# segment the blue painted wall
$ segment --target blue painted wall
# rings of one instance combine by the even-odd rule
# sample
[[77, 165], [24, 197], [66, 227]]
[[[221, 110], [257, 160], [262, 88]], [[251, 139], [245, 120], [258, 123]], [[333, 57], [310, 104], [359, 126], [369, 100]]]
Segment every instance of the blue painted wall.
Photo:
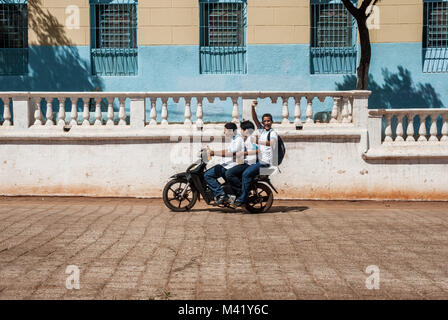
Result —
[[[248, 74], [242, 75], [199, 75], [199, 46], [148, 46], [139, 48], [139, 65], [138, 76], [124, 77], [100, 77], [91, 75], [89, 47], [30, 47], [29, 66], [30, 71], [28, 76], [0, 76], [0, 91], [94, 91], [98, 88], [102, 91], [222, 91], [245, 90], [325, 90], [354, 89], [356, 79], [354, 75], [311, 75], [309, 64], [309, 45], [249, 45], [247, 55]], [[370, 108], [444, 107], [448, 106], [448, 73], [438, 74], [427, 74], [422, 72], [422, 52], [420, 43], [389, 43], [372, 45], [372, 55], [370, 89], [373, 93], [370, 102]], [[232, 104], [229, 99], [226, 103], [204, 104], [204, 121], [222, 121], [231, 119]], [[281, 104], [273, 105], [266, 99], [260, 105], [260, 112], [271, 112], [277, 121], [281, 119]], [[177, 105], [169, 101], [169, 121], [183, 121], [183, 103]], [[315, 111], [331, 111], [331, 102], [328, 98], [325, 103], [315, 103]], [[294, 104], [290, 100], [290, 114], [292, 119]], [[302, 114], [305, 110], [305, 104], [302, 99]], [[192, 108], [195, 114], [195, 104]], [[158, 102], [158, 109], [162, 108]]]

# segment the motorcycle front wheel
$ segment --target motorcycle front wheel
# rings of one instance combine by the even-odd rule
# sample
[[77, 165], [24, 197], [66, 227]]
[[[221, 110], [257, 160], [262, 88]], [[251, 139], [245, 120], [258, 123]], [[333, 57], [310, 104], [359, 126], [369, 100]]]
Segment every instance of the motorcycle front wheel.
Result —
[[246, 210], [252, 213], [260, 213], [268, 211], [271, 207], [273, 203], [273, 193], [270, 187], [265, 184], [261, 183], [255, 183], [250, 192], [248, 199], [248, 201], [245, 206]]
[[163, 193], [163, 200], [165, 205], [171, 210], [177, 212], [187, 211], [191, 209], [195, 204], [198, 198], [198, 194], [197, 190], [193, 189], [187, 180], [178, 178], [169, 181], [164, 188]]

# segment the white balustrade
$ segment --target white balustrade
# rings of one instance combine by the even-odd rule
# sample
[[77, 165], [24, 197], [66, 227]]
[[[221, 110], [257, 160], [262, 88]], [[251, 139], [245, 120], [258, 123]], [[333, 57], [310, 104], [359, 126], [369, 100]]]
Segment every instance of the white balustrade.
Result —
[[59, 106], [58, 117], [58, 125], [61, 126], [65, 126], [66, 123], [65, 118], [66, 117], [65, 110], [65, 97], [58, 97]]
[[114, 112], [113, 105], [114, 99], [113, 97], [109, 97], [108, 99], [107, 97], [107, 120], [106, 125], [109, 126], [113, 126], [114, 124]]
[[238, 98], [234, 97], [235, 98], [232, 98], [233, 105], [232, 116], [232, 122], [237, 123], [239, 123], [239, 111], [238, 102]]
[[[278, 108], [277, 101], [281, 98], [280, 108], [281, 120], [274, 125], [294, 129], [303, 125], [302, 120], [301, 99], [306, 98], [305, 122], [306, 126], [322, 126], [326, 123], [315, 124], [314, 117], [315, 110], [322, 111], [322, 106], [313, 106], [313, 99], [317, 98], [323, 104], [328, 97], [333, 99], [331, 114], [331, 124], [337, 126], [343, 123], [346, 127], [354, 124], [352, 116], [352, 101], [369, 96], [370, 92], [364, 91], [335, 91], [333, 92], [183, 92], [163, 92], [159, 93], [153, 92], [126, 93], [102, 92], [28, 92], [20, 93], [20, 97], [28, 98], [30, 109], [33, 114], [29, 126], [61, 127], [67, 124], [71, 126], [79, 126], [79, 130], [92, 126], [99, 127], [106, 125], [113, 128], [116, 124], [115, 119], [114, 102], [117, 101], [119, 105], [118, 114], [118, 126], [130, 125], [130, 121], [136, 121], [146, 124], [150, 128], [158, 128], [170, 125], [169, 117], [170, 109], [168, 102], [172, 99], [175, 104], [184, 103], [183, 119], [176, 119], [176, 123], [182, 122], [185, 127], [193, 126], [192, 113], [192, 100], [196, 99], [197, 103], [195, 115], [194, 127], [200, 129], [204, 127], [204, 115], [209, 104], [204, 105], [203, 100], [207, 99], [210, 104], [214, 104], [218, 97], [222, 104], [228, 106], [229, 117], [227, 121], [239, 123], [241, 114], [250, 115], [250, 111], [246, 110], [250, 104], [243, 103], [241, 110], [239, 103], [240, 99], [244, 101], [258, 99], [260, 104], [272, 103], [271, 108]], [[12, 125], [10, 105], [5, 100], [3, 114], [4, 120], [2, 126]], [[128, 98], [139, 113], [131, 117], [129, 112], [124, 108]], [[66, 122], [65, 104], [68, 98], [71, 104], [69, 118]], [[161, 122], [157, 123], [157, 101], [161, 101]], [[141, 115], [142, 105], [149, 114], [149, 122], [145, 122]], [[13, 99], [13, 93], [2, 93], [3, 100]], [[289, 110], [289, 98], [295, 102], [293, 115]], [[57, 118], [53, 109], [53, 103], [56, 98], [58, 102]], [[47, 106], [44, 121], [42, 106], [44, 102]], [[82, 111], [78, 109], [78, 102], [82, 100]], [[328, 120], [317, 120], [317, 122], [327, 122]], [[149, 101], [145, 108], [145, 101]], [[275, 112], [268, 110], [275, 116]], [[328, 108], [328, 104], [324, 105]]]
[[7, 127], [8, 127], [12, 125], [11, 116], [10, 104], [12, 100], [13, 99], [9, 97], [0, 98], [3, 100], [4, 109], [3, 112], [3, 118], [4, 120], [2, 126]]
[[82, 99], [83, 103], [83, 112], [82, 117], [83, 115], [83, 120], [82, 125], [85, 126], [90, 126], [90, 109], [89, 111], [90, 98], [84, 98]]
[[397, 142], [404, 141], [404, 139], [403, 137], [404, 133], [402, 121], [402, 117], [403, 116], [399, 115], [397, 117], [397, 122], [398, 122], [396, 130], [396, 136], [395, 141]]
[[[448, 109], [381, 109], [379, 110], [370, 110], [369, 114], [372, 116], [382, 115], [385, 121], [385, 125], [384, 134], [385, 134], [384, 143], [391, 144], [409, 144], [432, 145], [442, 142], [444, 143], [448, 142]], [[391, 118], [397, 117], [397, 125], [394, 133], [393, 130]], [[419, 125], [417, 135], [415, 133], [414, 124], [419, 118]], [[427, 135], [427, 128], [426, 123], [428, 119], [430, 124], [429, 133], [429, 138]], [[405, 118], [407, 120], [406, 137], [403, 123]], [[438, 119], [442, 118], [441, 127], [438, 127]], [[395, 140], [392, 140], [395, 132]], [[438, 133], [440, 128], [440, 136]]]
[[51, 97], [47, 97], [46, 100], [47, 106], [46, 113], [46, 117], [47, 119], [45, 124], [46, 126], [50, 126], [55, 125], [53, 118], [54, 114], [52, 108], [52, 104], [53, 98]]
[[119, 109], [119, 125], [124, 125], [128, 124], [126, 122], [125, 103], [126, 97], [120, 97], [118, 98], [120, 106]]
[[152, 125], [156, 125], [157, 123], [156, 119], [157, 115], [156, 108], [156, 99], [158, 98], [152, 98], [150, 101], [151, 105], [150, 116], [150, 120], [149, 124]]
[[424, 142], [428, 141], [427, 140], [426, 135], [426, 119], [427, 115], [423, 113], [419, 114], [420, 119], [419, 136], [417, 141]]
[[385, 137], [384, 141], [387, 142], [391, 142], [393, 141], [392, 136], [392, 127], [391, 122], [392, 114], [386, 114], [385, 117], [385, 126], [386, 124], [385, 131]]
[[408, 120], [408, 124], [406, 134], [407, 134], [406, 141], [409, 142], [415, 142], [414, 133], [414, 124], [413, 126], [414, 118], [415, 114], [410, 112], [406, 114]]
[[190, 97], [186, 97], [185, 100], [185, 110], [184, 117], [185, 115], [184, 125], [186, 126], [190, 126], [192, 125], [191, 116], [192, 116], [191, 109], [191, 99]]
[[282, 105], [282, 123], [283, 125], [287, 125], [290, 123], [288, 118], [289, 118], [288, 100], [288, 98], [286, 97], [282, 97], [283, 104]]
[[343, 98], [343, 103], [342, 112], [341, 117], [342, 115], [342, 122], [345, 123], [349, 123], [351, 122], [349, 106], [349, 99], [347, 98]]
[[36, 102], [35, 98], [31, 98], [31, 102], [34, 107], [35, 107], [34, 118], [35, 119], [34, 124], [35, 126], [39, 126], [43, 125], [43, 115], [41, 109], [41, 101], [38, 97], [38, 102]]
[[95, 120], [94, 125], [96, 126], [100, 126], [103, 124], [102, 121], [102, 117], [101, 106], [102, 98], [98, 97], [97, 96], [94, 100], [95, 104]]
[[297, 128], [298, 127], [302, 125], [301, 117], [301, 113], [300, 102], [301, 98], [300, 96], [296, 96], [295, 98], [294, 96], [295, 101], [294, 118], [294, 124]]
[[167, 102], [168, 98], [164, 97], [163, 99], [162, 97], [162, 111], [161, 115], [162, 119], [161, 124], [164, 125], [168, 125], [168, 111]]
[[338, 121], [338, 106], [340, 99], [339, 97], [335, 97], [333, 100], [333, 106], [331, 114], [331, 118], [330, 123], [337, 123]]
[[201, 97], [198, 98], [197, 106], [197, 110], [196, 115], [197, 119], [195, 124], [197, 129], [202, 129], [203, 125], [204, 125], [203, 120], [203, 108], [202, 104], [203, 102], [203, 98]]
[[314, 97], [310, 96], [306, 96], [307, 100], [306, 117], [306, 123], [308, 124], [312, 124], [314, 123], [313, 116], [313, 110], [312, 101]]
[[71, 107], [70, 118], [70, 122], [69, 122], [71, 126], [77, 126], [78, 124], [78, 114], [77, 105], [78, 99], [74, 98], [71, 98]]
[[443, 123], [441, 131], [442, 137], [441, 136], [441, 141], [446, 142], [448, 142], [448, 115], [446, 114], [441, 116], [443, 117]]
[[439, 141], [437, 137], [437, 122], [438, 114], [434, 115], [430, 118], [431, 122], [430, 131], [430, 137], [428, 141], [433, 142], [437, 142]]

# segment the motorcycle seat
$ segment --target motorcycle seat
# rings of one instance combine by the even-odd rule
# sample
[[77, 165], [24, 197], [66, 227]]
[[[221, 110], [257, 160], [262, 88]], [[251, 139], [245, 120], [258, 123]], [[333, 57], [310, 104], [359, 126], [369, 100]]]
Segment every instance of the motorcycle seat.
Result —
[[278, 168], [274, 166], [269, 166], [271, 167], [261, 168], [260, 170], [260, 174], [255, 177], [255, 179], [260, 180], [267, 180], [269, 177], [271, 175], [278, 172]]

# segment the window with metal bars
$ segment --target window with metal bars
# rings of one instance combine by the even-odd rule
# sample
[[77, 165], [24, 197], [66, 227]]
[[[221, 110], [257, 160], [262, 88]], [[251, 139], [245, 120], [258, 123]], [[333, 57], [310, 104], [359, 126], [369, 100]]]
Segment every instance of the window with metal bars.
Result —
[[423, 39], [422, 45], [423, 49], [423, 72], [431, 73], [448, 72], [448, 0], [438, 1], [432, 1], [424, 0]]
[[247, 72], [246, 63], [246, 0], [200, 0], [200, 73], [205, 74], [243, 74]]
[[[311, 0], [311, 44], [310, 48], [311, 74], [349, 74], [355, 72], [357, 59], [356, 34], [356, 24], [355, 20], [340, 0]], [[352, 1], [355, 5], [358, 1]]]
[[28, 18], [27, 1], [23, 0], [0, 0], [0, 75], [26, 75], [28, 71]]
[[91, 0], [91, 40], [92, 73], [97, 75], [114, 76], [130, 76], [138, 74], [138, 56], [137, 33], [137, 0]]

